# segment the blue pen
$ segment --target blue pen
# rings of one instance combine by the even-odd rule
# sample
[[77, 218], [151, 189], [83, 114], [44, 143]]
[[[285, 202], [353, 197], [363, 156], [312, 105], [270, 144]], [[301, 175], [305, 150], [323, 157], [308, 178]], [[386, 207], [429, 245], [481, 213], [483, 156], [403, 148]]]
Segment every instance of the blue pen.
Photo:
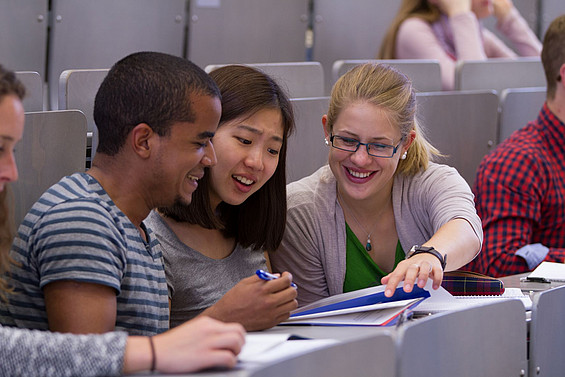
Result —
[[[256, 269], [256, 274], [259, 278], [263, 280], [268, 281], [280, 278], [277, 276], [260, 269], [258, 269], [257, 271]], [[296, 288], [297, 288], [297, 285], [295, 283], [291, 282], [291, 287]]]

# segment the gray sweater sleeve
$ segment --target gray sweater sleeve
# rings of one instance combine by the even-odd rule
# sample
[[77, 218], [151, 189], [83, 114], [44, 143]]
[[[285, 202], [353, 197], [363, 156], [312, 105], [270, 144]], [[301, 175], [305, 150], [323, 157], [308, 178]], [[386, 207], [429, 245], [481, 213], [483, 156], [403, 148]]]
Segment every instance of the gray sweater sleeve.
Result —
[[7, 327], [0, 326], [0, 376], [111, 376], [120, 375], [122, 370], [127, 333], [123, 332], [113, 332], [100, 335], [74, 335]]

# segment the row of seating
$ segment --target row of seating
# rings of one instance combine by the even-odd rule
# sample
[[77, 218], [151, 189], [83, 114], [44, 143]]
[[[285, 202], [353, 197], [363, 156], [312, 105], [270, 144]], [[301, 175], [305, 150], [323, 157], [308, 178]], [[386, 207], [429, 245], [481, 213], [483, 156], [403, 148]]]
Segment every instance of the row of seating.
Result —
[[[524, 126], [527, 121], [535, 118], [545, 99], [545, 88], [506, 89], [503, 93], [499, 113], [499, 99], [495, 91], [426, 92], [417, 94], [418, 108], [418, 118], [433, 144], [446, 156], [443, 162], [456, 167], [469, 184], [473, 183], [476, 170], [483, 156], [514, 130]], [[84, 171], [88, 165], [87, 150], [93, 155], [97, 145], [97, 133], [92, 114], [93, 100], [98, 86], [71, 85], [74, 73], [78, 79], [83, 71], [72, 73], [61, 99], [69, 110], [30, 112], [26, 113], [25, 133], [21, 147], [16, 152], [21, 172], [19, 181], [15, 183], [16, 199], [16, 219], [18, 223], [44, 190], [64, 176], [77, 171]], [[292, 182], [312, 173], [327, 162], [328, 151], [321, 126], [321, 116], [327, 112], [330, 97], [291, 98], [295, 112], [297, 126], [296, 131], [289, 139], [287, 169], [288, 182]], [[100, 82], [106, 72], [94, 71]]]
[[[364, 337], [354, 336], [357, 329], [334, 327], [322, 329], [318, 328], [301, 329], [299, 334], [313, 338], [332, 337], [342, 340], [340, 343], [273, 364], [269, 364], [249, 375], [262, 376], [268, 371], [269, 376], [306, 375], [315, 377], [338, 376], [368, 376], [372, 375], [393, 376], [538, 376], [561, 376], [565, 368], [565, 360], [560, 353], [565, 345], [565, 333], [561, 321], [565, 313], [565, 285], [534, 295], [530, 321], [520, 301], [508, 300], [430, 316], [406, 322], [395, 328], [363, 329]], [[289, 330], [283, 327], [273, 331], [284, 332]]]
[[[470, 185], [473, 183], [476, 169], [481, 160], [494, 146], [513, 132], [535, 118], [545, 99], [545, 88], [504, 89], [499, 98], [494, 91], [484, 91], [422, 92], [418, 93], [419, 110], [418, 117], [433, 144], [446, 155], [444, 162], [457, 168]], [[254, 66], [269, 73], [287, 88], [292, 97], [304, 97], [292, 99], [296, 111], [297, 131], [289, 141], [288, 180], [293, 181], [308, 175], [326, 163], [328, 150], [323, 141], [321, 117], [328, 109], [329, 97], [311, 97], [320, 91], [322, 74], [320, 64], [315, 62], [258, 64]], [[86, 122], [86, 132], [71, 133], [64, 131], [59, 134], [54, 125], [51, 129], [53, 138], [45, 138], [46, 146], [52, 146], [64, 139], [67, 145], [81, 146], [64, 160], [73, 162], [72, 169], [66, 169], [64, 165], [58, 165], [61, 169], [46, 177], [48, 171], [44, 171], [39, 185], [29, 186], [25, 178], [20, 180], [22, 200], [17, 199], [18, 209], [22, 217], [44, 189], [64, 175], [88, 167], [98, 143], [97, 132], [93, 117], [94, 98], [100, 84], [106, 75], [107, 69], [69, 70], [61, 74], [58, 91], [59, 110], [80, 110], [84, 115]], [[425, 90], [429, 88], [424, 81], [435, 73], [439, 75], [438, 62], [390, 61], [414, 79], [415, 85]], [[25, 104], [27, 111], [41, 111], [42, 83], [37, 72], [17, 72], [18, 77], [24, 82], [30, 93]], [[335, 75], [343, 74], [343, 70], [364, 61], [342, 61], [335, 64]], [[61, 113], [36, 115], [34, 117], [56, 117], [64, 130], [66, 126]], [[497, 61], [494, 65], [501, 67], [510, 64], [521, 65], [522, 61], [501, 63]], [[470, 66], [476, 71], [476, 66], [490, 66], [490, 62], [477, 63], [471, 62]], [[38, 162], [29, 161], [30, 166], [46, 163], [39, 155]], [[51, 148], [54, 153], [70, 153], [70, 151]], [[24, 172], [36, 175], [36, 170], [25, 168]], [[29, 156], [37, 155], [41, 152], [30, 147], [33, 152]], [[525, 60], [526, 67], [533, 67], [530, 60]], [[210, 71], [219, 66], [208, 66], [205, 70]]]
[[[202, 67], [211, 64], [293, 61], [311, 60], [320, 62], [325, 70], [325, 92], [320, 95], [328, 95], [332, 84], [331, 68], [334, 61], [345, 58], [365, 59], [374, 57], [386, 29], [397, 10], [400, 2], [385, 0], [291, 0], [284, 1], [272, 0], [123, 0], [118, 2], [110, 0], [91, 1], [87, 0], [3, 0], [0, 15], [0, 62], [13, 70], [37, 71], [48, 82], [51, 93], [48, 109], [57, 109], [57, 82], [62, 71], [71, 68], [109, 68], [117, 59], [137, 50], [155, 50], [189, 58]], [[542, 36], [549, 20], [565, 11], [565, 4], [560, 0], [513, 0], [534, 31]], [[494, 22], [490, 20], [484, 24], [495, 32]]]
[[[455, 76], [456, 90], [474, 90], [491, 89], [500, 92], [507, 88], [530, 87], [545, 87], [545, 77], [540, 58], [519, 58], [517, 59], [491, 59], [484, 61], [462, 61], [457, 64]], [[278, 63], [247, 63], [269, 74], [285, 87], [291, 98], [314, 97], [325, 96], [326, 90], [324, 86], [324, 70], [320, 62], [280, 62]], [[357, 59], [334, 61], [332, 69], [332, 85], [346, 72], [357, 65], [369, 62], [381, 62], [396, 67], [412, 79], [416, 89], [421, 92], [441, 91], [441, 80], [440, 67], [437, 60], [390, 60]], [[86, 106], [80, 103], [82, 98], [90, 99], [108, 71], [107, 69], [77, 69], [62, 71], [57, 85], [58, 109], [72, 108], [78, 102], [80, 110]], [[40, 75], [36, 72], [19, 72], [21, 78], [25, 83], [30, 93], [25, 104], [28, 111], [42, 110], [45, 106], [42, 99], [44, 95]], [[204, 69], [209, 72], [225, 64], [207, 65]]]
[[[540, 87], [546, 85], [545, 75], [540, 58], [522, 57], [515, 59], [502, 58], [483, 60], [466, 60], [457, 62], [455, 72], [455, 90], [477, 90], [490, 89], [500, 91], [507, 88], [530, 87]], [[441, 90], [441, 74], [439, 62], [435, 60], [392, 60], [358, 59], [356, 60], [339, 60], [333, 63], [332, 72], [333, 82], [354, 66], [368, 62], [379, 62], [394, 66], [411, 78], [417, 90], [425, 92]]]
[[[428, 131], [430, 139], [447, 157], [445, 162], [458, 168], [469, 184], [473, 183], [476, 169], [484, 155], [515, 130], [524, 126], [526, 122], [535, 118], [544, 101], [544, 90], [542, 86], [535, 89], [504, 89], [501, 94], [502, 101], [499, 107], [499, 99], [494, 91], [486, 91], [422, 92], [418, 94], [419, 104], [419, 118], [422, 124]], [[309, 97], [300, 99], [293, 98], [296, 109], [298, 129], [290, 144], [289, 175], [289, 182], [301, 178], [311, 173], [325, 163], [327, 154], [320, 125], [321, 116], [327, 111], [329, 101], [327, 97], [312, 97], [321, 86], [321, 66], [313, 62], [306, 63], [266, 64], [253, 65], [270, 74], [287, 87], [292, 97]], [[94, 97], [98, 87], [106, 74], [107, 70], [69, 70], [61, 75], [59, 94], [60, 109], [79, 109], [87, 116], [87, 130], [92, 136], [91, 141], [92, 151], [96, 151], [97, 135], [92, 113]], [[407, 62], [407, 68], [419, 65], [432, 68], [421, 70], [414, 69], [408, 74], [420, 79], [422, 87], [428, 89], [424, 82], [435, 67], [435, 72], [439, 74], [437, 63], [428, 61], [423, 63]], [[509, 65], [525, 63], [525, 70], [538, 67], [529, 59], [524, 61], [503, 63], [498, 60], [493, 64], [504, 69]], [[470, 62], [470, 67], [478, 74], [478, 66], [490, 67], [492, 62], [480, 63]], [[336, 67], [350, 67], [350, 63], [342, 64], [336, 61]], [[218, 67], [217, 65], [205, 67], [208, 72]], [[482, 78], [487, 85], [490, 74]], [[403, 62], [398, 62], [399, 68], [404, 69]]]
[[[430, 140], [445, 156], [440, 161], [457, 168], [471, 186], [475, 178], [476, 170], [483, 156], [490, 152], [498, 143], [505, 139], [514, 131], [526, 125], [528, 121], [535, 119], [545, 100], [545, 87], [535, 88], [515, 88], [503, 90], [500, 100], [496, 92], [491, 90], [442, 92], [425, 92], [417, 94], [418, 108], [417, 118]], [[323, 142], [323, 133], [321, 125], [321, 116], [327, 112], [329, 97], [292, 99], [298, 128], [289, 141], [288, 165], [288, 181], [294, 181], [312, 173], [326, 162], [328, 153], [327, 147]]]

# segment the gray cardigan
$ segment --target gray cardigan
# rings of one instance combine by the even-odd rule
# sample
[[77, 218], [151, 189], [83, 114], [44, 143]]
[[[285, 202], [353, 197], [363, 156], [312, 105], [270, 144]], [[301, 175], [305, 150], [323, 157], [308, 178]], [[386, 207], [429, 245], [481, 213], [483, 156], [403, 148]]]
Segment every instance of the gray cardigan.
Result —
[[[336, 180], [327, 164], [310, 176], [287, 185], [288, 208], [286, 230], [280, 247], [274, 252], [270, 252], [270, 262], [274, 272], [290, 271], [298, 287], [298, 301], [301, 306], [327, 296], [342, 293], [346, 269], [346, 231], [343, 211], [337, 199]], [[430, 163], [428, 169], [413, 176], [397, 174], [393, 181], [392, 198], [396, 227], [400, 243], [406, 252], [414, 245], [423, 243], [430, 239], [439, 228], [452, 219], [459, 218], [467, 220], [474, 230], [481, 244], [483, 236], [481, 222], [475, 210], [472, 192], [468, 185], [455, 169], [444, 165]]]

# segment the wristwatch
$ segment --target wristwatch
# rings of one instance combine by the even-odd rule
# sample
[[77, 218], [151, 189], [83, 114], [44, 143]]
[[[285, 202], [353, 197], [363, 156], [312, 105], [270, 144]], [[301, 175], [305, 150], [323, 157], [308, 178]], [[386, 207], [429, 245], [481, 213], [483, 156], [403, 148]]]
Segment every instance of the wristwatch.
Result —
[[447, 255], [445, 254], [442, 256], [434, 247], [424, 246], [414, 245], [410, 250], [408, 254], [407, 255], [406, 259], [408, 259], [415, 255], [423, 253], [428, 253], [433, 255], [439, 259], [443, 270], [445, 270], [446, 264]]

